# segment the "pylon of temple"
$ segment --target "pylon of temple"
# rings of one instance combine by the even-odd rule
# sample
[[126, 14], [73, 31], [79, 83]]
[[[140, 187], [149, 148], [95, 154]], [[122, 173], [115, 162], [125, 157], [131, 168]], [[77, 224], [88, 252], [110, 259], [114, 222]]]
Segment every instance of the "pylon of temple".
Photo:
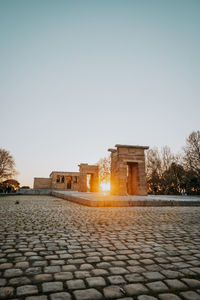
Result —
[[147, 195], [147, 186], [145, 170], [145, 155], [144, 151], [150, 147], [146, 146], [128, 145], [122, 145], [118, 144], [115, 145], [116, 149], [108, 149], [111, 153], [111, 194], [116, 195]]
[[79, 184], [78, 191], [81, 192], [88, 192], [86, 191], [94, 192], [98, 192], [99, 190], [99, 167], [96, 165], [90, 165], [82, 163], [82, 164], [79, 165]]

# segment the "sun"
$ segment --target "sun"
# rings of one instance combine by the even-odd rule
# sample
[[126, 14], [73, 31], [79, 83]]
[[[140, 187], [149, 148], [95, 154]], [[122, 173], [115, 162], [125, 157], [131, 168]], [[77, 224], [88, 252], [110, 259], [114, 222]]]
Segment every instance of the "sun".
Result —
[[103, 192], [110, 191], [110, 182], [102, 182], [100, 185], [100, 187]]

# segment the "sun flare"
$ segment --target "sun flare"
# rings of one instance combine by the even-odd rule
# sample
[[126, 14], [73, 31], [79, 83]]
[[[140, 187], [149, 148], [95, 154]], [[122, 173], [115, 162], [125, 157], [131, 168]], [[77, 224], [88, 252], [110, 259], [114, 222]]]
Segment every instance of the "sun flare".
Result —
[[110, 182], [102, 182], [100, 185], [101, 189], [103, 192], [110, 191]]

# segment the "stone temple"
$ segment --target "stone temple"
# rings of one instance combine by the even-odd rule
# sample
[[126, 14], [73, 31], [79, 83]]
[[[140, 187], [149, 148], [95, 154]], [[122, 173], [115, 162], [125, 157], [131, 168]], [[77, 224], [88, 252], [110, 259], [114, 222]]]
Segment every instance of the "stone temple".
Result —
[[[145, 169], [145, 155], [144, 151], [148, 149], [148, 146], [126, 145], [117, 144], [114, 149], [108, 149], [111, 154], [111, 189], [110, 193], [113, 195], [147, 195], [147, 187]], [[53, 171], [48, 178], [34, 178], [34, 189], [42, 189], [63, 190], [85, 192], [99, 192], [99, 169], [98, 165], [89, 165], [85, 163], [79, 164], [79, 172], [65, 172]]]
[[146, 146], [142, 146], [120, 145], [115, 145], [116, 149], [108, 149], [111, 153], [111, 194], [116, 195], [147, 195], [147, 187], [145, 169], [145, 157], [144, 150], [149, 148]]

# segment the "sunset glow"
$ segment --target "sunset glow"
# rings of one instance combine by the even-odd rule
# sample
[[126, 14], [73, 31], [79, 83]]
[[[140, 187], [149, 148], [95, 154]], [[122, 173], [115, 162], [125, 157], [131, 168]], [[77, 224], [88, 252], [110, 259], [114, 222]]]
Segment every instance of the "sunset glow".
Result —
[[100, 185], [101, 190], [105, 192], [106, 191], [110, 191], [110, 182], [102, 182]]

